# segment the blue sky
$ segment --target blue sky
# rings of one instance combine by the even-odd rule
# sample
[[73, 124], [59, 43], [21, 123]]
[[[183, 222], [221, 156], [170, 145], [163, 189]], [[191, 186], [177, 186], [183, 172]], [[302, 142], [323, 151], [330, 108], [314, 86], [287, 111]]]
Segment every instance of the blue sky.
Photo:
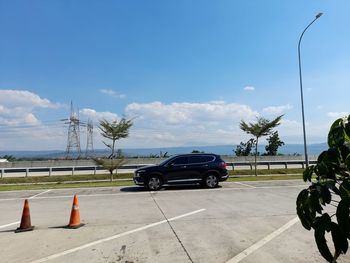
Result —
[[[280, 114], [285, 114], [282, 125], [278, 128], [281, 138], [287, 143], [302, 143], [300, 97], [297, 52], [297, 42], [302, 31], [318, 12], [326, 13], [305, 33], [302, 44], [303, 81], [308, 143], [324, 142], [331, 122], [338, 117], [349, 113], [348, 93], [350, 81], [350, 15], [350, 2], [337, 0], [285, 1], [276, 0], [258, 1], [190, 1], [186, 0], [172, 1], [14, 1], [0, 1], [0, 150], [33, 150], [66, 149], [67, 128], [58, 120], [68, 117], [70, 100], [79, 110], [81, 119], [93, 118], [96, 125], [101, 118], [136, 117], [130, 136], [119, 143], [119, 147], [148, 147], [229, 144], [236, 144], [249, 138], [238, 128], [240, 120], [254, 121], [256, 116], [263, 116], [271, 119]], [[95, 127], [95, 148], [103, 148], [97, 127]], [[82, 128], [82, 146], [86, 139]]]

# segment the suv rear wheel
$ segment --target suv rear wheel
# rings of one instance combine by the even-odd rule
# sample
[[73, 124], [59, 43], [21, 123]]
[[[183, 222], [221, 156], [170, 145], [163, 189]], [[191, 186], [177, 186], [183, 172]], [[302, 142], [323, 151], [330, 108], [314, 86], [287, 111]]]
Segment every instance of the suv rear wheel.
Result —
[[152, 175], [148, 178], [147, 182], [147, 186], [149, 190], [156, 191], [160, 189], [162, 185], [162, 181], [160, 177], [157, 175]]
[[219, 182], [218, 177], [214, 174], [209, 174], [205, 176], [204, 185], [209, 188], [213, 188], [217, 187]]

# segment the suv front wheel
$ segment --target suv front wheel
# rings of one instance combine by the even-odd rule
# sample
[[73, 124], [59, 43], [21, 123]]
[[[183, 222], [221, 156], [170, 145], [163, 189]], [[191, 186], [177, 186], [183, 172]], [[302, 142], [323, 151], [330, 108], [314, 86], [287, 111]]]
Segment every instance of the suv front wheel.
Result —
[[219, 182], [218, 177], [214, 174], [208, 174], [207, 176], [206, 174], [204, 181], [204, 185], [209, 188], [213, 188], [217, 187]]
[[152, 175], [148, 178], [147, 183], [147, 185], [148, 189], [152, 191], [156, 191], [160, 189], [162, 185], [162, 181], [160, 177], [156, 175]]

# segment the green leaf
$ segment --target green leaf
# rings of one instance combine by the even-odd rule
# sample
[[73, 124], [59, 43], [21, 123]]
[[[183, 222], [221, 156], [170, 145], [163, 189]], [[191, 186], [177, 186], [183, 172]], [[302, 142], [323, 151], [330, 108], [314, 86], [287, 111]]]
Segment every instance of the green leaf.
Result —
[[342, 199], [339, 203], [336, 211], [336, 215], [339, 226], [344, 234], [344, 235], [350, 239], [350, 221], [349, 217], [350, 211], [349, 202], [344, 199]]
[[321, 186], [320, 196], [322, 200], [322, 202], [321, 202], [323, 205], [328, 204], [331, 202], [331, 194], [328, 187], [324, 185]]
[[317, 246], [320, 253], [328, 262], [332, 262], [333, 258], [333, 257], [327, 245], [327, 242], [325, 236], [325, 230], [329, 231], [331, 228], [331, 222], [330, 218], [328, 214], [325, 214], [320, 217], [317, 217], [314, 225], [315, 231], [314, 235]]
[[299, 193], [299, 194], [297, 198], [297, 203], [296, 201], [297, 207], [297, 214], [302, 224], [305, 229], [310, 230], [313, 222], [313, 219], [310, 214], [309, 204], [308, 199], [309, 192], [306, 188]]
[[347, 140], [349, 141], [350, 135], [350, 119], [349, 121], [350, 116], [350, 114], [348, 120], [348, 121], [345, 126], [345, 132], [347, 136]]
[[316, 230], [318, 228], [324, 228], [325, 231], [329, 232], [331, 229], [331, 221], [332, 223], [330, 216], [329, 217], [328, 213], [325, 213], [320, 216], [316, 217], [313, 223], [312, 227]]
[[340, 185], [339, 188], [341, 195], [342, 199], [348, 200], [349, 202], [350, 198], [350, 182], [348, 180], [344, 180]]
[[327, 166], [324, 162], [320, 162], [322, 163], [317, 164], [319, 169], [320, 175], [323, 176], [328, 174], [328, 170], [329, 170]]
[[341, 118], [339, 119], [337, 119], [332, 125], [329, 132], [328, 137], [328, 143], [329, 147], [339, 147], [344, 144], [345, 140], [344, 128], [343, 123], [343, 119]]
[[309, 181], [311, 182], [312, 175], [313, 173], [314, 167], [313, 165], [308, 167], [304, 170], [303, 174], [303, 178], [304, 182]]
[[343, 146], [339, 147], [340, 152], [342, 157], [342, 161], [343, 159], [344, 163], [347, 157], [350, 153], [350, 150], [349, 145], [345, 144]]
[[344, 254], [347, 252], [348, 248], [348, 242], [346, 237], [337, 224], [333, 222], [331, 222], [331, 232], [334, 245], [336, 254], [339, 255], [342, 253]]
[[345, 164], [348, 170], [350, 170], [350, 154], [346, 157], [345, 162]]
[[319, 156], [317, 161], [318, 163], [322, 162], [334, 164], [339, 165], [341, 161], [341, 155], [339, 149], [334, 147], [327, 150], [328, 151], [323, 151]]
[[309, 201], [310, 199], [311, 208], [312, 210], [317, 212], [321, 214], [323, 209], [321, 205], [320, 204], [320, 199], [319, 201], [320, 196], [318, 192], [319, 191], [314, 190], [310, 192], [310, 196]]

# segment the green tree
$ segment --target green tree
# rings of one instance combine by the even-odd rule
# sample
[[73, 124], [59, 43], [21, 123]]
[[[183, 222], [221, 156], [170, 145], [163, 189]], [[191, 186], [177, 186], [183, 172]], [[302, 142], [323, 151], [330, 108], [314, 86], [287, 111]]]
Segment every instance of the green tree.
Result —
[[17, 160], [17, 158], [11, 155], [5, 155], [1, 157], [0, 158], [1, 158], [5, 159], [10, 162], [13, 162]]
[[116, 175], [117, 173], [117, 169], [121, 166], [126, 163], [124, 158], [119, 158], [113, 159], [109, 158], [105, 159], [101, 158], [95, 158], [93, 159], [96, 164], [103, 167], [105, 169], [109, 171], [110, 175], [110, 180], [112, 183], [113, 179], [113, 171], [116, 170]]
[[262, 117], [258, 117], [256, 123], [247, 123], [242, 120], [240, 123], [240, 128], [247, 133], [253, 135], [255, 138], [255, 155], [254, 153], [255, 158], [254, 162], [255, 166], [255, 176], [257, 176], [257, 164], [258, 146], [259, 138], [271, 134], [272, 129], [278, 126], [283, 115], [281, 115], [271, 121]]
[[[321, 255], [329, 262], [336, 262], [337, 258], [342, 254], [346, 254], [348, 249], [348, 240], [350, 240], [350, 178], [349, 174], [350, 170], [350, 114], [347, 119], [339, 119], [334, 122], [330, 129], [328, 136], [328, 143], [329, 149], [321, 153], [317, 160], [317, 164], [310, 166], [304, 171], [303, 176], [304, 181], [312, 182], [309, 188], [302, 190], [299, 194], [296, 201], [297, 214], [303, 226], [308, 230], [314, 229], [314, 235], [316, 244]], [[333, 254], [329, 249], [325, 235], [327, 232], [331, 234], [334, 246]], [[334, 214], [330, 215], [323, 210], [327, 206], [332, 206], [332, 210], [336, 209]], [[331, 210], [327, 209], [328, 213]]]
[[250, 155], [253, 148], [255, 144], [255, 141], [252, 137], [251, 139], [246, 142], [247, 143], [242, 142], [241, 141], [239, 145], [237, 145], [236, 150], [234, 150], [236, 156], [248, 156]]
[[279, 136], [277, 131], [274, 131], [267, 139], [268, 143], [269, 144], [265, 146], [266, 154], [266, 155], [275, 156], [277, 155], [278, 148], [283, 145], [284, 145], [284, 142], [280, 140]]
[[131, 120], [128, 120], [124, 118], [123, 118], [118, 122], [117, 120], [110, 122], [104, 119], [100, 121], [100, 123], [99, 127], [101, 131], [101, 135], [106, 138], [112, 141], [112, 143], [110, 144], [103, 141], [103, 142], [107, 147], [111, 149], [111, 153], [109, 157], [109, 158], [113, 158], [115, 154], [115, 142], [120, 139], [125, 138], [129, 136], [129, 130], [130, 128], [133, 124]]

